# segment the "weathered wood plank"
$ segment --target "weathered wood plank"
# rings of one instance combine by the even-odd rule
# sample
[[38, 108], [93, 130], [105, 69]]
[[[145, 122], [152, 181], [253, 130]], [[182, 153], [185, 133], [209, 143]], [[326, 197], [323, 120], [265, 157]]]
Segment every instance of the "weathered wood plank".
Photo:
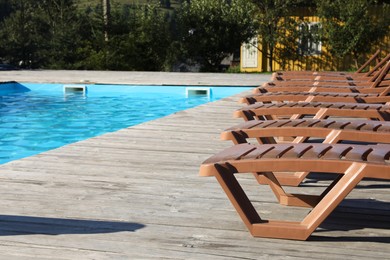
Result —
[[[11, 259], [50, 259], [54, 256], [59, 259], [147, 259], [151, 258], [182, 259], [292, 259], [386, 259], [390, 253], [388, 245], [390, 234], [389, 182], [364, 180], [307, 242], [252, 238], [214, 178], [198, 178], [199, 163], [231, 143], [219, 140], [220, 130], [242, 121], [231, 118], [232, 111], [240, 106], [236, 102], [237, 98], [231, 98], [205, 105], [136, 126], [90, 139], [0, 166], [0, 173], [2, 197], [0, 201], [0, 248], [2, 257]], [[279, 206], [268, 187], [257, 185], [250, 174], [239, 178], [242, 185], [249, 189], [248, 194], [254, 201], [261, 214], [267, 217], [297, 219], [303, 217], [310, 209]], [[329, 181], [325, 179], [315, 182], [306, 182], [301, 189], [308, 193], [321, 191]]]

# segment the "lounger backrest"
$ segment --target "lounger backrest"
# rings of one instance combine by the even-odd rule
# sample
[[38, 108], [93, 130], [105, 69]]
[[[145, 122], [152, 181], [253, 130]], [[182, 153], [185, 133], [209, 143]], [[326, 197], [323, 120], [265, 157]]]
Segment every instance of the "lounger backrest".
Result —
[[380, 49], [378, 50], [363, 64], [355, 73], [361, 73], [366, 67], [370, 65], [372, 61], [378, 57], [380, 53]]
[[366, 77], [368, 77], [372, 76], [375, 72], [376, 71], [382, 67], [386, 62], [390, 60], [390, 52], [386, 57], [374, 66], [370, 71], [365, 74]]
[[376, 104], [343, 103], [312, 102], [283, 102], [279, 103], [257, 103], [250, 105], [238, 110], [234, 113], [234, 117], [241, 117], [248, 121], [248, 120], [277, 118], [280, 116], [291, 116], [297, 114], [304, 116], [305, 115], [311, 115], [318, 119], [322, 118], [323, 119], [334, 116], [341, 116], [346, 117], [375, 119], [381, 121], [390, 121], [390, 106], [386, 105]]
[[[298, 168], [299, 166], [299, 161], [303, 161], [313, 160], [330, 162], [333, 161], [340, 167], [332, 169], [332, 172], [337, 172], [341, 173], [345, 172], [351, 162], [358, 162], [372, 164], [374, 166], [384, 166], [379, 168], [385, 169], [388, 171], [376, 172], [371, 172], [363, 177], [371, 177], [385, 179], [390, 179], [390, 145], [386, 144], [382, 145], [362, 145], [340, 144], [316, 144], [304, 143], [302, 144], [265, 144], [261, 145], [245, 144], [239, 144], [227, 149], [222, 152], [211, 157], [203, 162], [200, 172], [200, 176], [213, 176], [213, 164], [225, 164], [231, 165], [230, 169], [240, 172], [254, 172], [255, 167], [257, 172], [261, 172], [265, 170], [256, 166], [256, 160], [270, 161], [275, 160], [275, 164], [267, 164], [268, 170], [275, 171], [286, 171], [288, 168], [282, 170], [283, 166], [277, 164], [282, 162], [284, 160], [288, 163], [295, 161]], [[303, 170], [309, 170], [321, 172], [320, 165], [312, 164], [310, 169], [300, 169]], [[291, 164], [289, 170], [294, 171], [295, 164]]]
[[371, 88], [375, 88], [379, 86], [383, 81], [386, 77], [389, 72], [390, 68], [390, 59], [380, 71], [379, 74], [373, 83], [372, 82]]
[[275, 143], [274, 137], [300, 137], [293, 140], [296, 143], [305, 141], [309, 138], [319, 138], [324, 139], [323, 142], [330, 143], [336, 143], [342, 141], [356, 141], [368, 143], [390, 143], [390, 122], [363, 120], [335, 120], [313, 119], [298, 119], [296, 120], [269, 120], [265, 121], [259, 120], [248, 121], [228, 129], [221, 134], [221, 139], [226, 140], [232, 140], [235, 144], [248, 142], [250, 138], [255, 138], [261, 143]]

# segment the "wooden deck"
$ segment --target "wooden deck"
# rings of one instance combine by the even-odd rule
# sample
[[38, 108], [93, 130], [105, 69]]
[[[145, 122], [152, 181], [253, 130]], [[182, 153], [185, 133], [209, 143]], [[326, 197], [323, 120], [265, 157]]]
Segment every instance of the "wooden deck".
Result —
[[[364, 181], [348, 197], [307, 242], [256, 238], [251, 237], [239, 217], [214, 178], [198, 177], [199, 164], [206, 158], [230, 144], [219, 140], [219, 133], [224, 129], [242, 121], [232, 118], [232, 112], [239, 107], [236, 96], [204, 105], [156, 120], [80, 142], [0, 166], [1, 185], [0, 216], [0, 253], [2, 259], [214, 259], [388, 259], [390, 254], [390, 182]], [[298, 219], [308, 212], [304, 209], [279, 206], [267, 186], [258, 186], [249, 174], [247, 178], [242, 178], [243, 185], [248, 188], [250, 197], [255, 198], [258, 209], [266, 216]], [[306, 191], [319, 190], [327, 180], [304, 183]]]

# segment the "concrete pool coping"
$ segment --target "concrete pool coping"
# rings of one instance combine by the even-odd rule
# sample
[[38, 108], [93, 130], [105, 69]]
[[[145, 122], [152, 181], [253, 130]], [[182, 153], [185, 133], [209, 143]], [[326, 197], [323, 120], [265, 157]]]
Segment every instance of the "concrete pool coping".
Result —
[[19, 70], [15, 71], [0, 71], [0, 82], [5, 81], [27, 82], [36, 83], [86, 83], [109, 84], [149, 85], [179, 85], [230, 86], [256, 86], [263, 82], [268, 81], [272, 75], [268, 74], [261, 74], [255, 73], [251, 74], [241, 73], [189, 73], [167, 72], [139, 72], [131, 71], [127, 72], [123, 71], [78, 71], [56, 70]]

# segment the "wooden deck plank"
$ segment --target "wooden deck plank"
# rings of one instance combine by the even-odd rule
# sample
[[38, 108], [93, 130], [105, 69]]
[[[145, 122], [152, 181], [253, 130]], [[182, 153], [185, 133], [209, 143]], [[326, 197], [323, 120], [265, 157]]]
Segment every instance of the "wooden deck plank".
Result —
[[[0, 202], [0, 248], [2, 257], [16, 259], [49, 259], [55, 256], [59, 259], [148, 259], [153, 258], [184, 259], [386, 259], [389, 254], [390, 229], [389, 182], [367, 180], [351, 193], [343, 203], [308, 241], [292, 241], [256, 238], [251, 237], [214, 178], [198, 178], [199, 164], [209, 156], [231, 144], [218, 139], [220, 131], [239, 122], [231, 116], [234, 109], [240, 107], [236, 98], [230, 98], [171, 115], [160, 119], [69, 145], [38, 155], [5, 164], [0, 167], [2, 198]], [[246, 176], [240, 181], [251, 190], [247, 194], [256, 199], [256, 205], [265, 216], [297, 218], [306, 213], [308, 209], [280, 207], [267, 186], [260, 186], [253, 182], [251, 176]], [[327, 180], [305, 184], [307, 192], [317, 191]]]

